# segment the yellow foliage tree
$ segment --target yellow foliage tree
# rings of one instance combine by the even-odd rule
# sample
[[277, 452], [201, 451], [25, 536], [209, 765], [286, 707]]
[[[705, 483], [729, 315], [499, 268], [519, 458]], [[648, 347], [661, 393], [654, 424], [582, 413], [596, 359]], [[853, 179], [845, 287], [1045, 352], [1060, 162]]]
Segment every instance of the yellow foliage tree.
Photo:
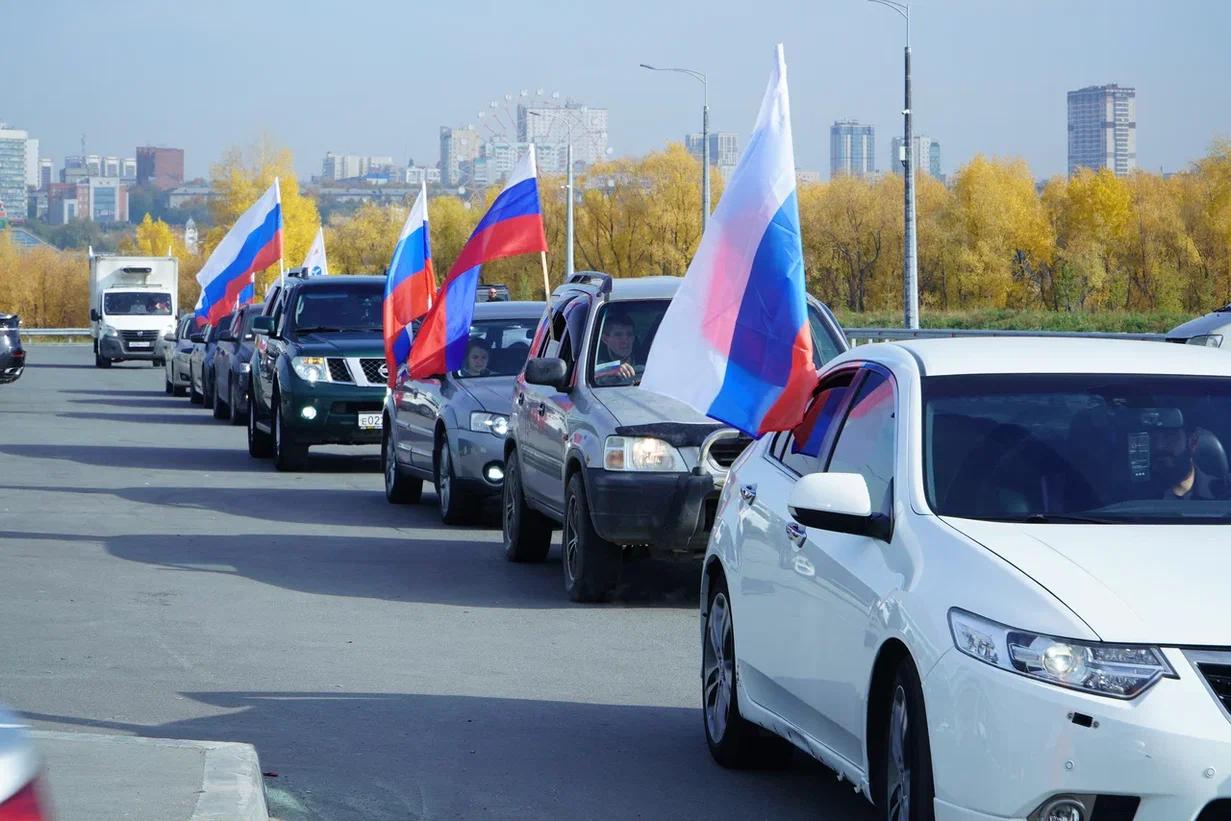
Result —
[[404, 206], [383, 206], [365, 202], [349, 219], [334, 218], [324, 233], [331, 273], [354, 274], [385, 274], [394, 248], [408, 212]]

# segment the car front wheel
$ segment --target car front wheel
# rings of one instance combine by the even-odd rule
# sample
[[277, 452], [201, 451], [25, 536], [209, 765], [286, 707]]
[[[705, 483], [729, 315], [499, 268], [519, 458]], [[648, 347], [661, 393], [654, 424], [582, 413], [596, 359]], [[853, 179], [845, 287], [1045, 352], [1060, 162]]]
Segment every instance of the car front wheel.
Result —
[[550, 520], [526, 504], [521, 483], [518, 454], [514, 451], [509, 454], [506, 466], [502, 502], [502, 524], [505, 555], [509, 561], [523, 563], [543, 562], [548, 555], [553, 525]]
[[381, 456], [386, 500], [393, 504], [415, 504], [421, 499], [423, 483], [421, 479], [405, 476], [397, 466], [389, 420], [386, 419], [382, 440]]
[[439, 502], [442, 521], [447, 524], [454, 525], [465, 524], [473, 518], [475, 510], [475, 499], [456, 480], [448, 438], [442, 438], [438, 446], [437, 456], [435, 460], [436, 472], [435, 483]]
[[273, 418], [271, 425], [273, 432], [273, 445], [275, 465], [279, 471], [300, 471], [306, 468], [308, 453], [308, 446], [297, 442], [285, 427], [280, 405], [280, 399], [275, 393], [272, 405]]
[[244, 423], [244, 419], [242, 415], [239, 411], [239, 398], [234, 380], [232, 380], [228, 393], [229, 397], [228, 405], [230, 412], [230, 421], [232, 425], [238, 425]]
[[212, 410], [214, 419], [223, 420], [229, 419], [233, 412], [231, 405], [224, 401], [219, 394], [216, 378], [215, 376], [214, 386], [211, 392]]
[[254, 401], [249, 408], [247, 429], [248, 447], [250, 456], [257, 458], [269, 458], [272, 454], [272, 443], [270, 434], [261, 431], [257, 426], [257, 408]]
[[934, 785], [925, 711], [920, 680], [912, 662], [907, 658], [900, 662], [887, 708], [888, 712], [882, 746], [881, 783], [883, 790], [880, 800], [883, 817], [888, 821], [933, 821]]
[[593, 527], [581, 473], [575, 473], [568, 481], [562, 539], [562, 560], [566, 592], [571, 600], [581, 602], [598, 602], [607, 599], [620, 582], [622, 571], [622, 551], [620, 547], [602, 538]]

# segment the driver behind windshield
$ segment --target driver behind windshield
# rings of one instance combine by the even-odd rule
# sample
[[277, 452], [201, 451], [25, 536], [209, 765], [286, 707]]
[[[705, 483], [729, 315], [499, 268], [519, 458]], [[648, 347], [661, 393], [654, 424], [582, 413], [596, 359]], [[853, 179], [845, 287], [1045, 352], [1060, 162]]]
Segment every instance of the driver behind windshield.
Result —
[[622, 386], [634, 384], [636, 376], [636, 364], [633, 356], [636, 343], [635, 327], [629, 315], [615, 309], [610, 309], [605, 316], [594, 374], [595, 384], [601, 386]]
[[1151, 471], [1162, 489], [1162, 499], [1213, 500], [1222, 498], [1221, 488], [1222, 480], [1205, 472], [1197, 465], [1195, 457], [1202, 436], [1211, 436], [1208, 432], [1186, 421], [1178, 410], [1168, 416], [1164, 416], [1163, 423], [1170, 426], [1161, 426], [1151, 431], [1150, 440]]

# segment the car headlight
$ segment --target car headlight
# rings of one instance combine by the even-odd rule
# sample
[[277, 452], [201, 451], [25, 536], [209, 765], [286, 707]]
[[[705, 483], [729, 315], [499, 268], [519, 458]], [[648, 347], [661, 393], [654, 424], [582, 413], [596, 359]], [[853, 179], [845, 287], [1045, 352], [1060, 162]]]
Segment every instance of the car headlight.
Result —
[[105, 323], [101, 325], [101, 331], [104, 336], [113, 337], [119, 336], [119, 330]]
[[325, 357], [312, 356], [292, 357], [292, 367], [295, 373], [302, 379], [311, 383], [331, 381]]
[[504, 437], [508, 429], [508, 419], [505, 415], [482, 412], [472, 412], [470, 416], [470, 427], [471, 431], [490, 433], [499, 437]]
[[987, 664], [1059, 686], [1099, 695], [1123, 699], [1134, 698], [1147, 690], [1163, 677], [1177, 677], [1158, 647], [1112, 644], [1064, 639], [1013, 629], [957, 609], [951, 609], [949, 618], [953, 639], [959, 651]]
[[239, 368], [241, 373], [246, 373], [250, 372], [251, 368], [251, 364], [248, 362], [241, 362]]
[[616, 471], [682, 472], [687, 470], [683, 458], [677, 449], [661, 439], [644, 437], [608, 436], [605, 443], [604, 464], [605, 469]]
[[1206, 334], [1192, 337], [1188, 339], [1186, 344], [1217, 348], [1221, 347], [1223, 340], [1223, 334]]

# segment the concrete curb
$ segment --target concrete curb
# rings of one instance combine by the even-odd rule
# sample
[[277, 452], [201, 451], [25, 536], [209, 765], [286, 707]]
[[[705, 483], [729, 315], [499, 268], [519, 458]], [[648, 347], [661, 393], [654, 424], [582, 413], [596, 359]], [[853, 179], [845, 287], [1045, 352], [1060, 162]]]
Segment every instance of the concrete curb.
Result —
[[36, 743], [42, 740], [53, 741], [137, 744], [166, 747], [195, 749], [204, 753], [204, 769], [201, 787], [191, 821], [268, 821], [263, 778], [257, 753], [253, 746], [245, 743], [184, 740], [88, 733], [78, 733], [32, 730], [28, 733]]

